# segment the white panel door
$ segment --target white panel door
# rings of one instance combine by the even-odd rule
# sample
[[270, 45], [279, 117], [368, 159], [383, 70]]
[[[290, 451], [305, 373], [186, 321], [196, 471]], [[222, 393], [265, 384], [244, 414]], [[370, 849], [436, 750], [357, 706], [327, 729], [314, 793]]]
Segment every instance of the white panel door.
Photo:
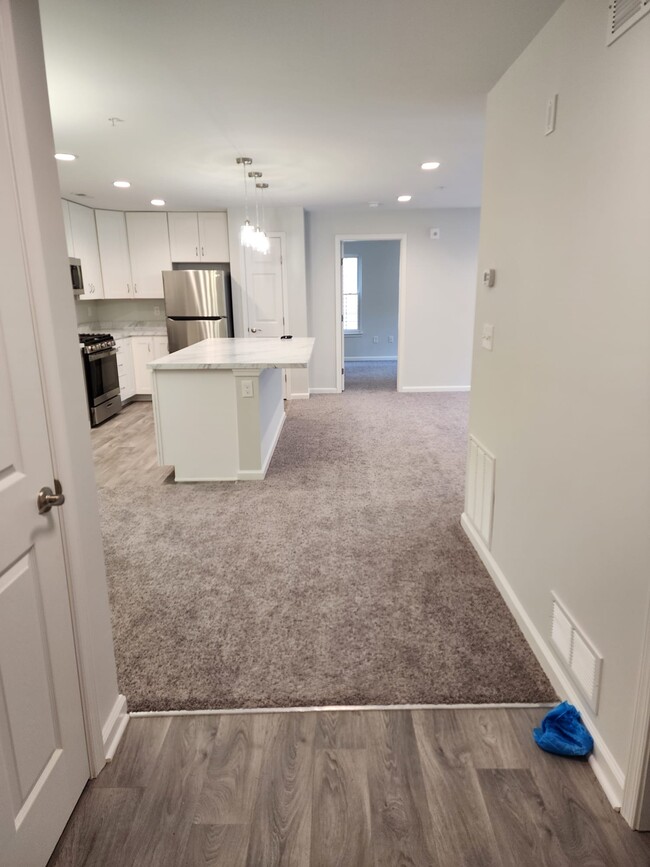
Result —
[[[15, 183], [7, 113], [3, 95], [4, 61], [0, 54], [0, 258], [4, 282], [0, 297], [0, 534], [0, 863], [5, 867], [45, 864], [89, 776], [67, 582], [59, 523], [60, 509], [39, 515], [36, 495], [42, 486], [55, 487], [36, 343], [30, 309], [29, 268]], [[7, 5], [0, 2], [0, 38], [6, 23]]]
[[248, 248], [246, 256], [248, 313], [248, 336], [265, 338], [272, 337], [279, 337], [285, 333], [284, 325], [283, 284], [283, 267], [282, 242], [280, 236], [270, 236], [270, 251], [266, 256]]
[[162, 271], [171, 270], [170, 246], [166, 213], [128, 212], [126, 216], [127, 233], [130, 257], [134, 297], [163, 298]]
[[223, 212], [204, 212], [198, 214], [199, 238], [199, 246], [200, 257], [203, 262], [222, 263], [230, 261], [227, 214]]
[[84, 293], [81, 298], [90, 299], [103, 298], [104, 294], [94, 210], [71, 202], [69, 206], [69, 212], [71, 231], [76, 258], [80, 259], [84, 284]]
[[133, 298], [133, 293], [129, 251], [124, 213], [116, 211], [96, 210], [95, 216], [104, 286], [104, 297], [109, 298]]
[[168, 216], [171, 256], [172, 262], [200, 262], [199, 238], [197, 214], [193, 212], [188, 213], [178, 212], [170, 212]]

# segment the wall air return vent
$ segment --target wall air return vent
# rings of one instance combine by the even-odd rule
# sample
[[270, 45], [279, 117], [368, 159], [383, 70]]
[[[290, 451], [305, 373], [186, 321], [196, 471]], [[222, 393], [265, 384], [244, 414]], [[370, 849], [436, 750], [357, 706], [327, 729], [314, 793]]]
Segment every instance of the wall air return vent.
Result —
[[650, 0], [611, 0], [609, 7], [609, 23], [607, 43], [609, 46], [619, 37], [650, 11]]
[[553, 592], [551, 630], [551, 638], [557, 652], [593, 711], [597, 713], [603, 659], [576, 624], [573, 618]]
[[491, 542], [494, 500], [495, 472], [495, 458], [474, 437], [470, 435], [467, 471], [466, 496], [465, 512], [489, 549]]

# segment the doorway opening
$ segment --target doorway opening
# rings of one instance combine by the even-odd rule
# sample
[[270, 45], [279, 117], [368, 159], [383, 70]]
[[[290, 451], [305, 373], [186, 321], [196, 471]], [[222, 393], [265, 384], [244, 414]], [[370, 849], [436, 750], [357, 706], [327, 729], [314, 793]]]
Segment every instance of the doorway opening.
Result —
[[403, 346], [400, 312], [404, 283], [406, 239], [404, 235], [374, 235], [336, 236], [336, 321], [337, 391], [342, 392], [346, 387], [371, 387], [400, 391], [400, 356]]

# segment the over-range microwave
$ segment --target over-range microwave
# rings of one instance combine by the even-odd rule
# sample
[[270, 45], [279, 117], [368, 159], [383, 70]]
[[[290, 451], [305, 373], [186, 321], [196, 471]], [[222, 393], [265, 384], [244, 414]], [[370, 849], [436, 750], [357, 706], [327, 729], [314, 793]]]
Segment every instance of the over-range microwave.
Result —
[[70, 257], [69, 262], [73, 292], [74, 296], [77, 297], [84, 293], [83, 278], [82, 274], [81, 263], [79, 259]]

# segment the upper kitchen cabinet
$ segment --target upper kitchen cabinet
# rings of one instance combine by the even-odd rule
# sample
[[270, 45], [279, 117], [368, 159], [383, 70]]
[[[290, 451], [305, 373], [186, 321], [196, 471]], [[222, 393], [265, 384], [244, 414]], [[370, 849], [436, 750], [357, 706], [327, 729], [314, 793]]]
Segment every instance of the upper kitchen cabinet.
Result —
[[138, 212], [126, 212], [126, 221], [128, 244], [130, 255], [133, 297], [152, 298], [163, 298], [162, 271], [171, 270], [170, 246], [166, 213]]
[[230, 258], [228, 239], [227, 216], [226, 212], [207, 212], [203, 213], [169, 213], [169, 232], [172, 262], [210, 262], [219, 263], [228, 262]]
[[95, 215], [104, 284], [104, 297], [109, 298], [134, 298], [129, 251], [124, 213], [118, 211], [96, 210]]
[[[70, 202], [66, 202], [69, 224], [65, 231], [69, 232], [68, 243], [68, 250], [70, 255], [80, 260], [84, 285], [84, 294], [78, 297], [85, 299], [104, 298], [104, 293], [97, 233], [94, 213], [92, 209]], [[64, 224], [67, 210], [64, 206]]]
[[72, 236], [72, 232], [70, 220], [69, 202], [66, 200], [61, 200], [67, 250], [69, 257], [74, 257], [74, 246]]

